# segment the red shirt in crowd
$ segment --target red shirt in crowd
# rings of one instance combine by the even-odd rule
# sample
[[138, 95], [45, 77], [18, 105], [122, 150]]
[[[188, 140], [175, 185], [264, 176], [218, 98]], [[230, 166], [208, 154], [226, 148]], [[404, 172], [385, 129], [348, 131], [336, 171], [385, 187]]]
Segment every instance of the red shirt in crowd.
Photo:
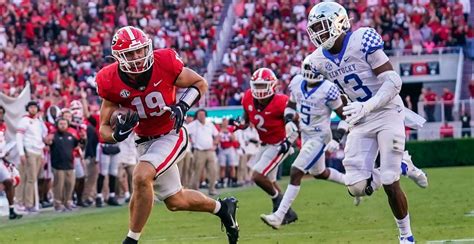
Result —
[[445, 92], [442, 97], [443, 100], [445, 104], [452, 104], [454, 99], [454, 94], [451, 92]]
[[447, 123], [446, 123], [440, 127], [440, 137], [443, 138], [453, 138], [454, 131], [453, 126]]
[[424, 99], [427, 104], [434, 104], [436, 101], [436, 93], [432, 92], [433, 91], [429, 91], [424, 95]]

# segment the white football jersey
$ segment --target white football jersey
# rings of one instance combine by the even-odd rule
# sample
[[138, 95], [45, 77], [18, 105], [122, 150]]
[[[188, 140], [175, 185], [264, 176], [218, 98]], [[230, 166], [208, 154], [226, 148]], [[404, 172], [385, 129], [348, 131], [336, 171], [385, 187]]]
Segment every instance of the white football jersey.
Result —
[[290, 101], [297, 103], [297, 110], [299, 117], [299, 125], [303, 135], [304, 140], [305, 135], [312, 136], [319, 135], [326, 142], [331, 138], [330, 119], [332, 110], [336, 109], [342, 105], [339, 89], [332, 83], [326, 80], [322, 82], [317, 86], [310, 88], [307, 87], [307, 82], [302, 75], [296, 75], [292, 80], [289, 86], [290, 93], [291, 91]]
[[[339, 54], [334, 55], [325, 49], [320, 47], [310, 55], [310, 60], [312, 67], [316, 69], [331, 81], [335, 83], [342, 92], [352, 101], [362, 102], [366, 101], [376, 94], [382, 83], [372, 71], [384, 63], [389, 59], [381, 60], [376, 60], [369, 55], [383, 48], [384, 43], [380, 35], [372, 28], [363, 27], [353, 32], [348, 32], [345, 37], [342, 50]], [[398, 108], [403, 108], [403, 102], [398, 94], [393, 100], [380, 110]]]

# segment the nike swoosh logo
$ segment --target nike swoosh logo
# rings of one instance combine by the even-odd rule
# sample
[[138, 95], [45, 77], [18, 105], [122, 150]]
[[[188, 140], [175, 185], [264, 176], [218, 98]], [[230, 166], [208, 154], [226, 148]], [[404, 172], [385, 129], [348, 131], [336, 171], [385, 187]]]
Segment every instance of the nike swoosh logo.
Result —
[[348, 62], [346, 61], [351, 57], [346, 57], [345, 59], [344, 57], [344, 62]]
[[124, 135], [128, 133], [134, 129], [132, 128], [124, 132], [120, 131], [117, 133], [120, 135]]
[[161, 80], [155, 83], [153, 83], [154, 87], [158, 86], [163, 80]]
[[232, 216], [230, 216], [232, 223], [232, 224], [231, 228], [235, 228], [233, 229], [237, 228], [237, 225], [235, 221]]

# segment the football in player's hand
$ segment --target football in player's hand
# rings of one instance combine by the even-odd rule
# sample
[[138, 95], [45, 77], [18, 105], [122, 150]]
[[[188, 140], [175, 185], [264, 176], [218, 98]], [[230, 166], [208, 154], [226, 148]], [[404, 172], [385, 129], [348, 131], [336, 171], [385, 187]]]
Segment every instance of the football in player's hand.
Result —
[[134, 111], [128, 108], [124, 107], [119, 107], [121, 108], [116, 109], [112, 114], [110, 118], [110, 124], [113, 130], [114, 128], [115, 130], [115, 126], [117, 122], [118, 116], [120, 115], [124, 118], [125, 118], [128, 112], [133, 113]]

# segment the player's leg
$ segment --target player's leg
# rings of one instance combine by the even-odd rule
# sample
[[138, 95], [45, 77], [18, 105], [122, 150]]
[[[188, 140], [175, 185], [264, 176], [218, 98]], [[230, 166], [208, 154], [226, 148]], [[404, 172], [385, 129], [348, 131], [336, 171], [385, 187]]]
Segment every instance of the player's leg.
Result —
[[227, 149], [220, 149], [217, 155], [219, 168], [219, 179], [218, 188], [224, 188], [225, 186], [226, 169], [228, 164], [228, 160], [229, 160], [227, 153]]
[[127, 195], [127, 191], [125, 194], [125, 202], [130, 202], [131, 196], [130, 194], [133, 193], [133, 182], [132, 184], [133, 177], [133, 173], [135, 166], [136, 165], [125, 165], [125, 168], [127, 180], [127, 187], [129, 191]]
[[14, 211], [14, 203], [15, 187], [14, 180], [11, 173], [10, 173], [8, 168], [4, 164], [4, 163], [0, 161], [0, 183], [3, 183], [5, 193], [8, 201], [9, 207], [9, 219], [19, 219], [23, 216], [18, 214]]
[[406, 176], [416, 183], [419, 187], [424, 188], [428, 187], [428, 181], [427, 174], [425, 173], [420, 169], [415, 166], [408, 151], [409, 150], [405, 150], [403, 156], [401, 165], [402, 175]]
[[208, 212], [217, 215], [221, 220], [225, 227], [229, 239], [229, 243], [236, 243], [238, 238], [238, 225], [236, 217], [237, 200], [232, 197], [220, 200], [215, 200], [196, 190], [183, 189], [179, 181], [179, 173], [176, 165], [172, 165], [164, 174], [157, 178], [158, 190], [157, 194], [159, 199], [164, 201], [168, 209], [172, 211], [185, 211]]
[[[183, 128], [179, 134], [171, 132], [165, 136], [139, 144], [137, 149], [140, 156], [139, 161], [134, 170], [133, 175], [133, 191], [129, 207], [130, 214], [129, 223], [129, 232], [123, 243], [137, 243], [143, 228], [146, 223], [152, 208], [154, 199], [153, 188], [153, 183], [155, 179], [160, 180], [161, 176], [166, 175], [166, 171], [170, 168], [175, 168], [178, 179], [172, 179], [178, 182], [169, 183], [170, 186], [179, 185], [179, 191], [181, 187], [177, 166], [173, 164], [180, 159], [187, 145], [187, 133]], [[174, 189], [159, 186], [157, 191], [164, 192], [162, 191], [172, 192]]]
[[309, 172], [314, 175], [319, 175], [325, 170], [324, 150], [325, 144], [317, 140], [309, 140], [304, 143], [298, 156], [293, 163], [290, 172], [290, 181], [283, 197], [277, 209], [273, 214], [267, 215], [261, 215], [261, 219], [268, 225], [277, 230], [281, 225], [294, 200], [295, 200], [300, 190], [301, 180], [307, 172]]
[[118, 154], [114, 155], [110, 155], [109, 174], [109, 182], [108, 180], [109, 186], [109, 196], [107, 202], [108, 205], [113, 206], [119, 206], [122, 204], [119, 204], [117, 200], [115, 190], [116, 192], [116, 185], [118, 173], [119, 163]]
[[395, 128], [389, 128], [378, 133], [378, 142], [380, 146], [380, 156], [381, 164], [380, 168], [381, 176], [381, 181], [388, 198], [389, 203], [400, 233], [400, 240], [407, 240], [409, 241], [414, 240], [411, 230], [410, 221], [410, 217], [408, 211], [408, 205], [406, 197], [399, 183], [399, 181], [401, 170], [401, 165], [404, 149], [405, 137], [403, 127], [401, 122], [398, 129], [396, 124], [390, 125]]
[[88, 205], [83, 202], [83, 197], [85, 181], [85, 168], [82, 159], [78, 157], [76, 158], [75, 159], [75, 175], [76, 179], [74, 191], [76, 195], [76, 205], [78, 206], [85, 207], [89, 207], [89, 205]]
[[236, 187], [240, 186], [237, 182], [237, 170], [239, 163], [239, 161], [237, 153], [235, 149], [236, 148], [230, 148], [230, 161], [229, 165], [230, 169], [230, 174], [229, 172], [231, 179], [231, 187]]
[[381, 186], [380, 174], [378, 169], [374, 169], [374, 164], [378, 151], [378, 144], [375, 135], [367, 132], [360, 128], [354, 128], [348, 135], [345, 148], [345, 157], [343, 162], [346, 172], [344, 177], [346, 186], [347, 186], [349, 194], [354, 197], [358, 197], [369, 196]]
[[[266, 176], [270, 171], [277, 167], [279, 161], [283, 155], [278, 155], [277, 151], [276, 146], [271, 145], [267, 145], [262, 147], [258, 153], [256, 157], [256, 162], [253, 168], [254, 171], [252, 175], [252, 180], [273, 199], [277, 197], [279, 192], [275, 188], [273, 182], [269, 180]], [[272, 147], [276, 147], [273, 150]]]
[[[129, 217], [129, 228], [128, 239], [127, 237], [128, 242], [124, 241], [124, 243], [134, 243], [130, 241], [134, 240], [138, 241], [141, 232], [147, 221], [152, 209], [154, 199], [153, 190], [153, 183], [155, 175], [155, 167], [148, 162], [144, 161], [140, 161], [136, 166], [133, 173], [133, 191], [130, 202], [129, 207], [130, 216]], [[131, 238], [132, 240], [128, 240]]]
[[109, 172], [110, 156], [108, 155], [103, 154], [102, 147], [103, 143], [99, 143], [97, 147], [98, 147], [97, 152], [97, 162], [99, 165], [99, 174], [98, 176], [96, 190], [97, 190], [96, 201], [96, 207], [102, 207], [103, 205], [103, 197], [102, 193], [104, 181], [105, 181], [105, 177]]

